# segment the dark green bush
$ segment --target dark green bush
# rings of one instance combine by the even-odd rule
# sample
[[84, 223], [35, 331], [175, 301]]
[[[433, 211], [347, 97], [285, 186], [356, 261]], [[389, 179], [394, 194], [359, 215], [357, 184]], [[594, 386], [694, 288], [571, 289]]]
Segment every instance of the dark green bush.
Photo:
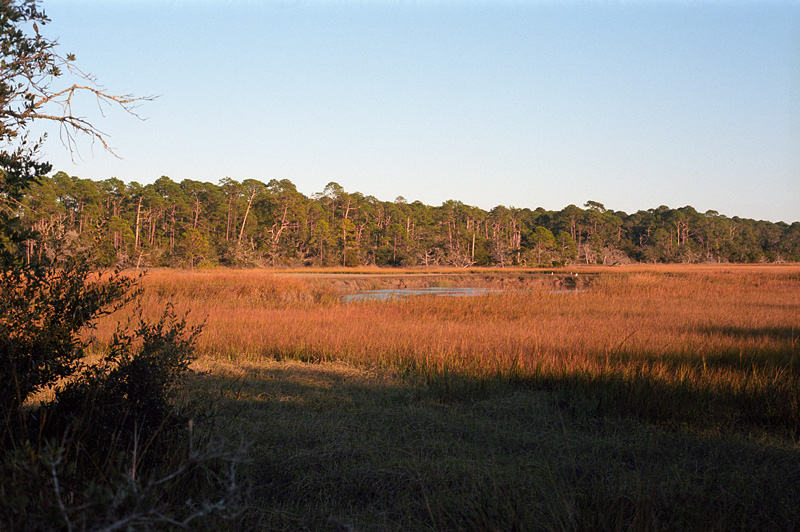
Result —
[[[102, 276], [92, 273], [85, 262], [73, 261], [32, 267], [6, 263], [0, 279], [0, 378], [10, 385], [1, 388], [3, 424], [0, 440], [0, 530], [157, 530], [183, 528], [215, 530], [231, 523], [225, 519], [236, 514], [241, 494], [235, 475], [239, 454], [195, 430], [195, 421], [174, 411], [170, 397], [179, 388], [194, 357], [194, 343], [202, 328], [190, 326], [169, 307], [155, 323], [139, 317], [119, 328], [110, 344], [102, 346], [85, 339], [99, 316], [114, 311], [137, 295], [136, 280], [116, 272]], [[36, 404], [30, 400], [34, 393], [54, 387], [53, 399]], [[95, 362], [87, 364], [85, 355], [91, 346]]]
[[0, 403], [3, 407], [0, 420], [3, 424], [1, 442], [11, 431], [20, 430], [22, 405], [35, 393], [79, 372], [87, 344], [81, 337], [81, 332], [91, 327], [97, 318], [115, 310], [135, 295], [135, 279], [115, 273], [104, 278], [91, 274], [88, 264], [77, 260], [71, 260], [62, 264], [26, 266], [5, 262], [0, 273], [0, 378], [6, 385], [0, 387]]
[[158, 322], [150, 323], [140, 319], [134, 331], [118, 330], [105, 355], [100, 362], [89, 367], [57, 390], [54, 401], [46, 410], [51, 424], [63, 432], [71, 424], [81, 426], [81, 441], [90, 448], [94, 441], [101, 445], [111, 435], [130, 446], [137, 438], [151, 439], [156, 433], [184, 420], [173, 415], [168, 396], [181, 382], [193, 357], [195, 340], [201, 328], [188, 328], [185, 319], [178, 319], [171, 309], [167, 309]]

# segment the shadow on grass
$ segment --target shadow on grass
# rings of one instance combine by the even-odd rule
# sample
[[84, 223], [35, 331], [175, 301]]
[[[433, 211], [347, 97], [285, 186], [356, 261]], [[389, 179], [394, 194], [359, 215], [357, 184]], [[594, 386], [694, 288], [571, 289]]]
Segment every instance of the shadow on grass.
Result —
[[566, 397], [561, 402], [594, 415], [609, 416], [631, 416], [642, 420], [680, 426], [687, 425], [699, 430], [721, 430], [725, 432], [758, 433], [795, 442], [800, 441], [800, 347], [797, 343], [797, 331], [787, 327], [733, 328], [707, 328], [706, 334], [727, 334], [739, 340], [750, 339], [761, 341], [767, 338], [775, 340], [772, 345], [748, 345], [726, 352], [682, 351], [650, 353], [635, 349], [619, 351], [610, 356], [598, 352], [586, 358], [606, 362], [606, 368], [582, 372], [569, 369], [534, 372], [530, 375], [511, 376], [519, 383], [533, 388], [550, 390]]
[[698, 432], [711, 431], [734, 434], [773, 437], [791, 442], [800, 441], [800, 382], [781, 382], [757, 387], [704, 384], [698, 384], [685, 380], [671, 383], [645, 374], [632, 376], [610, 373], [595, 375], [572, 374], [559, 376], [543, 376], [524, 379], [524, 384], [533, 388], [551, 390], [558, 399], [558, 404], [566, 408], [574, 415], [581, 414], [616, 417], [630, 417], [671, 427], [687, 427]]
[[763, 443], [723, 431], [704, 435], [685, 430], [667, 429], [621, 416], [594, 404], [600, 393], [606, 403], [643, 400], [649, 395], [676, 392], [651, 386], [564, 378], [551, 381], [492, 382], [450, 375], [425, 379], [354, 368], [346, 365], [266, 361], [262, 363], [218, 368], [193, 380], [193, 393], [213, 400], [229, 430], [243, 433], [253, 444], [253, 461], [248, 475], [254, 486], [254, 505], [240, 525], [245, 529], [296, 530], [663, 530], [794, 530], [800, 525], [800, 452], [796, 445]]
[[[701, 341], [694, 351], [690, 349], [677, 350], [663, 349], [656, 353], [643, 352], [640, 350], [621, 347], [611, 354], [611, 358], [641, 366], [648, 364], [660, 364], [671, 369], [678, 369], [688, 367], [749, 372], [762, 369], [780, 369], [796, 374], [800, 367], [800, 330], [792, 327], [740, 327], [726, 326], [722, 327], [711, 326], [699, 328], [690, 328], [685, 332], [694, 334], [698, 333], [711, 337], [729, 337], [736, 341], [736, 347], [721, 351], [707, 351]], [[601, 360], [607, 353], [597, 353], [593, 357]]]
[[721, 336], [728, 336], [738, 340], [749, 339], [759, 340], [768, 339], [772, 339], [787, 344], [787, 346], [796, 347], [800, 339], [800, 329], [792, 327], [781, 326], [777, 327], [772, 326], [754, 327], [715, 326], [700, 328], [700, 332], [710, 335]]

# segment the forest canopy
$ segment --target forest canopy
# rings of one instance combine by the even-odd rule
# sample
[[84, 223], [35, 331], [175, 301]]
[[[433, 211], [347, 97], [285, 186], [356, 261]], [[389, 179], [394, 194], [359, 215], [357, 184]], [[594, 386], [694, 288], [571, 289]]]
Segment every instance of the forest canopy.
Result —
[[663, 206], [630, 214], [606, 208], [601, 202], [587, 201], [582, 208], [572, 204], [558, 211], [498, 206], [488, 211], [450, 199], [438, 207], [404, 200], [385, 201], [357, 192], [347, 192], [338, 183], [329, 183], [322, 192], [306, 197], [288, 179], [265, 182], [249, 179], [239, 182], [226, 177], [217, 184], [186, 179], [178, 183], [163, 175], [152, 184], [126, 183], [116, 178], [95, 181], [57, 172], [51, 177], [41, 177], [22, 201], [19, 215], [24, 226], [39, 233], [40, 239], [28, 241], [25, 252], [28, 260], [49, 255], [91, 252], [97, 266], [287, 266], [508, 266], [551, 267], [578, 263], [611, 265], [638, 262], [771, 262], [800, 261], [800, 221], [790, 224], [729, 217], [710, 210], [702, 214], [690, 206], [675, 208]]

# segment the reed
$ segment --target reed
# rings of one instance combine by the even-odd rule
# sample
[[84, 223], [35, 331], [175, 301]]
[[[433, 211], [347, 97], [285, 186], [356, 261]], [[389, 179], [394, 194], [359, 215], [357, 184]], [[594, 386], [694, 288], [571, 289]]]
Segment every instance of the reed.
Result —
[[[448, 276], [457, 284], [501, 284], [511, 277], [518, 282], [514, 291], [462, 298], [419, 296], [389, 301], [342, 302], [342, 291], [385, 286], [390, 276], [370, 270], [343, 283], [340, 272], [285, 272], [258, 270], [154, 271], [144, 277], [142, 305], [145, 315], [156, 315], [170, 300], [179, 312], [190, 312], [190, 321], [205, 322], [205, 332], [198, 342], [198, 354], [213, 360], [257, 362], [266, 359], [293, 359], [309, 362], [339, 361], [364, 367], [388, 367], [442, 387], [444, 397], [459, 393], [467, 397], [488, 386], [511, 383], [559, 392], [573, 408], [590, 413], [634, 416], [666, 423], [691, 423], [701, 430], [723, 427], [765, 431], [794, 439], [800, 436], [800, 381], [800, 267], [688, 267], [669, 267], [580, 270], [579, 276], [592, 278], [584, 292], [554, 292], [550, 276], [526, 271], [438, 272], [424, 281], [434, 286]], [[104, 322], [98, 334], [110, 335], [115, 323]]]

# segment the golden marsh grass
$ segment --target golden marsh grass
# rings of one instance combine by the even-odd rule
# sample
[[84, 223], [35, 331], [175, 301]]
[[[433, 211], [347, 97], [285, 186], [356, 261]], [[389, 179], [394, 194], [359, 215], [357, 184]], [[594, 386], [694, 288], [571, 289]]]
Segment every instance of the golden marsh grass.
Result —
[[[176, 405], [207, 405], [215, 428], [233, 440], [246, 440], [252, 449], [243, 477], [252, 488], [252, 504], [238, 522], [236, 530], [543, 530], [796, 530], [800, 499], [798, 347], [800, 324], [800, 266], [654, 266], [567, 271], [483, 270], [238, 271], [234, 270], [152, 271], [143, 280], [142, 311], [154, 318], [170, 300], [195, 323], [205, 322], [194, 375]], [[421, 296], [385, 301], [343, 302], [341, 296], [359, 289], [472, 286], [504, 290], [487, 295], [463, 298]], [[97, 332], [110, 336], [116, 323], [107, 319]]]
[[[179, 312], [190, 312], [190, 321], [206, 323], [197, 348], [201, 357], [229, 362], [292, 359], [310, 362], [336, 361], [359, 366], [389, 368], [443, 384], [443, 395], [458, 393], [459, 385], [469, 393], [492, 382], [510, 382], [553, 390], [580, 390], [566, 401], [593, 412], [631, 414], [658, 421], [699, 423], [701, 427], [727, 426], [760, 427], [796, 438], [800, 429], [800, 387], [797, 368], [800, 361], [800, 266], [680, 266], [577, 270], [581, 291], [556, 290], [573, 272], [499, 271], [382, 272], [369, 269], [350, 276], [338, 271], [293, 272], [246, 270], [151, 271], [144, 279], [142, 305], [145, 315], [155, 315], [170, 300]], [[342, 294], [360, 288], [392, 287], [413, 282], [417, 285], [456, 285], [513, 287], [507, 291], [474, 297], [417, 296], [387, 301], [342, 302]], [[110, 334], [112, 323], [102, 325], [100, 334]]]

